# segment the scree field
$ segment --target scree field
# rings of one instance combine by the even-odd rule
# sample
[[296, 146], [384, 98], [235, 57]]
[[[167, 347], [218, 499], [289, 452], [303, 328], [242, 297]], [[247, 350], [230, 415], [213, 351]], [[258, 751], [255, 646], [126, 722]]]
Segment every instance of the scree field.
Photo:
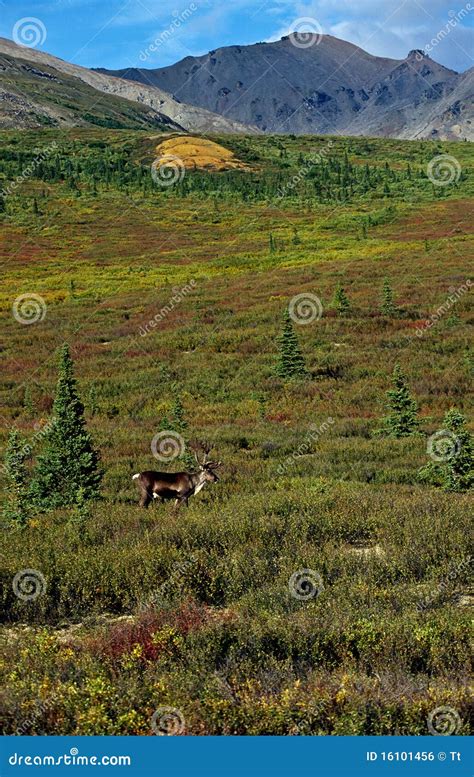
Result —
[[[66, 510], [31, 513], [24, 527], [4, 518], [2, 661], [6, 731], [30, 734], [151, 734], [153, 713], [169, 707], [179, 734], [426, 734], [432, 711], [446, 706], [459, 734], [468, 734], [472, 591], [469, 581], [472, 498], [422, 480], [418, 472], [431, 462], [427, 444], [453, 406], [469, 420], [470, 352], [470, 200], [474, 190], [471, 146], [467, 143], [277, 136], [209, 138], [233, 153], [234, 170], [193, 169], [200, 161], [155, 163], [160, 134], [100, 129], [3, 133], [0, 153], [3, 362], [3, 443], [15, 426], [29, 442], [29, 472], [43, 450], [57, 382], [57, 349], [68, 342], [87, 422], [104, 470], [101, 499]], [[176, 471], [189, 468], [190, 441], [208, 442], [213, 459], [222, 461], [219, 478], [175, 512], [172, 501], [140, 509], [132, 474], [149, 469]], [[395, 364], [400, 365], [421, 419], [420, 435], [397, 439], [379, 433]], [[277, 372], [283, 317], [287, 308], [307, 369], [301, 378], [287, 379]], [[151, 454], [152, 439], [162, 431], [187, 444], [178, 458], [162, 463]], [[22, 569], [41, 573], [40, 589], [35, 597], [18, 597], [11, 582]], [[384, 282], [393, 292], [394, 310], [382, 312]], [[342, 287], [350, 305], [345, 312], [333, 297]], [[3, 470], [7, 506], [15, 496]], [[432, 171], [435, 157], [443, 157], [444, 175]], [[17, 299], [27, 294], [30, 308]]]

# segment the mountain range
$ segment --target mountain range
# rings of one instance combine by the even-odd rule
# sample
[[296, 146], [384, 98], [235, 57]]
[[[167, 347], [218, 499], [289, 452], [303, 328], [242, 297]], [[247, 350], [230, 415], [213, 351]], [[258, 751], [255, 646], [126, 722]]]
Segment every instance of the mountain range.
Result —
[[307, 40], [294, 33], [275, 42], [220, 48], [200, 57], [188, 57], [167, 68], [100, 71], [161, 88], [187, 102], [272, 133], [365, 135], [407, 138], [473, 139], [474, 125], [473, 97], [474, 91], [474, 67], [462, 75], [437, 63], [420, 50], [411, 51], [404, 61], [373, 56], [353, 44], [328, 35], [314, 36], [314, 45], [307, 45]]
[[0, 128], [38, 128], [44, 126], [100, 126], [114, 128], [128, 128], [151, 127], [163, 129], [224, 133], [248, 133], [258, 131], [194, 105], [186, 105], [157, 87], [152, 87], [111, 76], [72, 64], [36, 49], [20, 46], [7, 39], [0, 38]]
[[375, 136], [411, 139], [474, 140], [474, 68], [460, 74], [436, 62], [420, 50], [412, 50], [404, 60], [373, 56], [353, 44], [328, 35], [315, 36], [313, 45], [295, 32], [274, 42], [219, 48], [199, 57], [187, 57], [166, 68], [89, 69], [70, 64], [38, 50], [21, 47], [5, 39], [0, 39], [0, 126], [39, 126], [46, 124], [121, 126], [156, 126], [200, 132], [233, 133], [249, 132]]

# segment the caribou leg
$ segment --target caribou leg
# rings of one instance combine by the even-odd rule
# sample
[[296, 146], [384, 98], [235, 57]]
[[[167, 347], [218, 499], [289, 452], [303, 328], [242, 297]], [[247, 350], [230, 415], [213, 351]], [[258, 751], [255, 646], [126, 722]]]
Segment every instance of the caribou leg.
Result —
[[147, 508], [150, 503], [152, 500], [147, 490], [142, 488], [141, 492], [141, 496], [139, 504], [140, 507]]

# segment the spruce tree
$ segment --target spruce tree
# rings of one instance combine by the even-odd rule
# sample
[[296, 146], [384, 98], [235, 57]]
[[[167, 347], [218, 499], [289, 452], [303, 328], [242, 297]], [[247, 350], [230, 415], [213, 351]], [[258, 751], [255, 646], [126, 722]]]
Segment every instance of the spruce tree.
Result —
[[38, 459], [36, 472], [31, 488], [31, 497], [35, 504], [44, 509], [71, 506], [77, 504], [78, 493], [81, 489], [82, 499], [98, 498], [102, 472], [99, 467], [99, 455], [93, 445], [91, 437], [86, 428], [83, 405], [78, 396], [76, 381], [73, 372], [73, 363], [67, 344], [60, 349], [59, 372], [56, 395], [52, 410], [53, 416], [49, 429], [45, 437], [45, 451]]
[[30, 387], [28, 384], [25, 388], [23, 402], [23, 406], [26, 414], [30, 417], [33, 415], [34, 411], [32, 396]]
[[185, 411], [179, 391], [179, 386], [174, 382], [171, 387], [173, 392], [173, 400], [170, 415], [163, 418], [160, 424], [160, 430], [179, 434], [183, 438], [185, 445], [184, 452], [180, 455], [178, 460], [184, 463], [187, 469], [192, 469], [196, 464], [195, 459], [189, 448], [189, 442], [187, 438], [189, 426], [185, 415]]
[[454, 438], [454, 455], [447, 460], [444, 486], [447, 491], [464, 491], [473, 487], [474, 483], [474, 446], [473, 439], [466, 426], [466, 421], [463, 415], [455, 408], [451, 408], [446, 414], [444, 418], [444, 427]]
[[15, 428], [10, 432], [5, 457], [5, 463], [4, 470], [9, 482], [8, 503], [4, 508], [4, 517], [20, 526], [25, 526], [29, 519], [27, 492], [27, 473], [25, 461], [31, 450]]
[[391, 287], [390, 282], [388, 278], [384, 278], [382, 294], [381, 310], [384, 316], [393, 316], [395, 312], [395, 308], [393, 291]]
[[333, 305], [336, 309], [339, 314], [343, 315], [348, 313], [350, 309], [350, 303], [344, 288], [339, 284], [334, 295], [333, 301]]
[[186, 448], [180, 458], [187, 468], [193, 468], [195, 465], [195, 460], [189, 448], [189, 441], [186, 440], [186, 434], [188, 431], [188, 424], [185, 415], [185, 410], [179, 392], [179, 387], [175, 384], [172, 389], [175, 393], [172, 409], [171, 418], [171, 428], [181, 434], [185, 439]]
[[279, 356], [276, 371], [279, 376], [285, 379], [288, 379], [308, 376], [304, 358], [298, 341], [288, 309], [286, 309], [283, 318], [283, 325], [282, 332], [278, 340], [279, 348]]
[[417, 403], [411, 396], [407, 385], [406, 378], [401, 369], [400, 365], [396, 364], [393, 372], [392, 381], [393, 388], [387, 392], [388, 407], [390, 414], [382, 419], [382, 424], [376, 433], [385, 435], [389, 437], [398, 438], [413, 436], [419, 434], [420, 421], [417, 416], [418, 414], [418, 407]]
[[179, 392], [178, 386], [173, 385], [174, 396], [171, 413], [171, 425], [174, 430], [182, 433], [186, 431], [188, 426], [186, 421], [184, 407]]
[[443, 422], [443, 428], [431, 437], [428, 446], [428, 452], [437, 459], [431, 462], [419, 471], [418, 476], [422, 482], [440, 486], [447, 491], [461, 492], [471, 489], [474, 485], [474, 443], [473, 438], [466, 426], [466, 421], [462, 413], [455, 408], [451, 408], [445, 415]]

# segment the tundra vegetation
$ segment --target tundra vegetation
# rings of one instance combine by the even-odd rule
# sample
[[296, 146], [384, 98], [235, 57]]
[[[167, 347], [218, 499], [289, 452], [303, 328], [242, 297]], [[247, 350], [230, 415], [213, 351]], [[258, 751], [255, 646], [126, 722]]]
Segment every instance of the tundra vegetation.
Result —
[[[3, 358], [5, 463], [1, 474], [6, 496], [2, 577], [4, 707], [6, 731], [34, 734], [151, 734], [150, 717], [159, 706], [178, 708], [189, 734], [426, 734], [428, 714], [442, 705], [454, 709], [457, 733], [469, 734], [470, 614], [472, 444], [467, 399], [472, 373], [469, 331], [472, 315], [467, 257], [472, 244], [468, 205], [474, 189], [470, 144], [341, 138], [289, 137], [216, 138], [247, 168], [220, 172], [180, 170], [165, 182], [150, 174], [160, 136], [138, 131], [44, 129], [40, 132], [3, 132], [0, 158]], [[176, 432], [184, 441], [207, 440], [223, 465], [218, 483], [206, 487], [176, 514], [168, 503], [140, 510], [132, 474], [147, 469], [184, 470], [188, 448], [170, 463], [155, 462], [150, 447], [155, 433]], [[427, 163], [441, 153], [457, 158], [461, 175], [443, 187], [427, 178]], [[297, 294], [320, 299], [323, 313], [303, 322], [287, 312]], [[12, 315], [12, 304], [23, 294], [36, 295], [34, 308]], [[31, 578], [21, 597], [11, 581], [27, 569]], [[308, 578], [302, 587], [291, 587], [296, 572]], [[437, 448], [440, 431], [455, 447]]]

